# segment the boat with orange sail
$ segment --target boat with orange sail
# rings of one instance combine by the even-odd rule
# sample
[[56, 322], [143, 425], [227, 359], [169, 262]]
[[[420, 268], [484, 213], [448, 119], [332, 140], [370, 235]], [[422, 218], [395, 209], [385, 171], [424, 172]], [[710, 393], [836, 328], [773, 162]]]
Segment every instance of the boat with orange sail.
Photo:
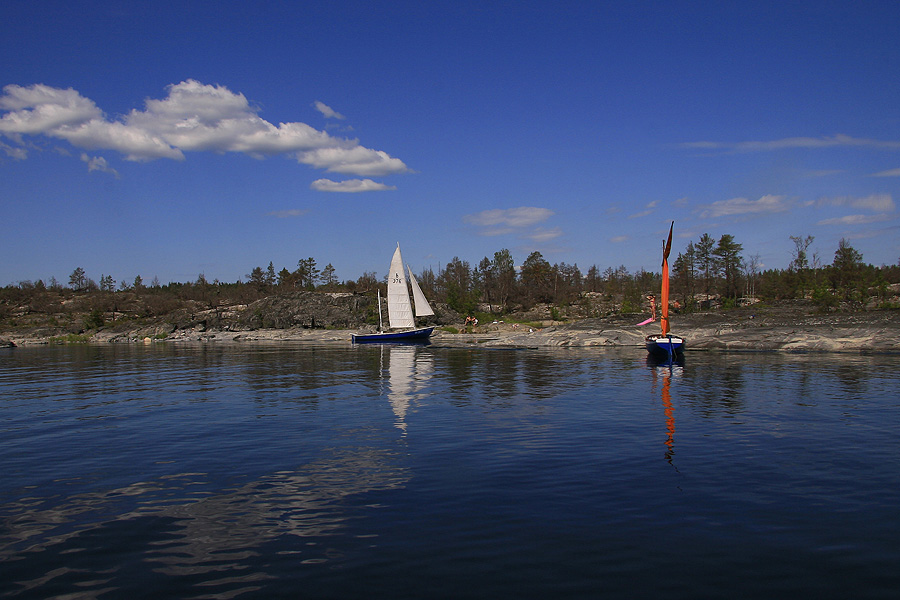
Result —
[[660, 312], [661, 334], [653, 334], [646, 337], [645, 341], [648, 352], [654, 357], [669, 360], [682, 359], [686, 340], [682, 336], [674, 335], [670, 331], [669, 311], [669, 274], [668, 259], [671, 247], [674, 222], [671, 223], [667, 241], [664, 242], [663, 250]]

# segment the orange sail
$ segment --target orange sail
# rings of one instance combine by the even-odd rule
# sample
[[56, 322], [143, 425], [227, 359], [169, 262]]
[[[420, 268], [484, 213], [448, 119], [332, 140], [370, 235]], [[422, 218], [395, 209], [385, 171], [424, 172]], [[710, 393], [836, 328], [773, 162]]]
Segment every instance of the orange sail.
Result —
[[671, 223], [668, 239], [663, 250], [662, 273], [661, 304], [661, 321], [662, 335], [666, 335], [670, 332], [669, 321], [669, 274], [668, 259], [671, 248], [672, 236], [674, 222]]

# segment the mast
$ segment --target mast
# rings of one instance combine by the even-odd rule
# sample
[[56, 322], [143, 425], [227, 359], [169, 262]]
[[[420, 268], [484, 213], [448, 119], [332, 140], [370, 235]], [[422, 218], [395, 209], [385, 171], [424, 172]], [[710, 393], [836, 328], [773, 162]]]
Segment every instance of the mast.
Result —
[[378, 288], [377, 291], [378, 308], [379, 324], [379, 332], [384, 332], [382, 313], [381, 303], [380, 288]]

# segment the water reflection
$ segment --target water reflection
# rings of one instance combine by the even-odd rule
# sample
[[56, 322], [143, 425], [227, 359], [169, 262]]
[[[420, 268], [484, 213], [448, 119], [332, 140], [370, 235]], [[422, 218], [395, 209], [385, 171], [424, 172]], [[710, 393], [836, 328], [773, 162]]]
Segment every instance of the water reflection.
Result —
[[658, 387], [659, 393], [664, 411], [666, 427], [666, 437], [665, 442], [666, 450], [664, 455], [667, 462], [674, 466], [673, 459], [675, 452], [674, 444], [675, 438], [675, 424], [674, 407], [672, 401], [671, 387], [673, 378], [682, 376], [684, 371], [683, 361], [676, 364], [672, 362], [660, 363], [647, 359], [652, 372], [654, 396]]
[[[373, 448], [334, 451], [333, 456], [315, 461], [293, 471], [275, 472], [229, 490], [210, 491], [206, 473], [180, 473], [109, 490], [74, 495], [64, 500], [58, 497], [30, 497], [2, 507], [3, 533], [0, 537], [0, 563], [39, 554], [38, 564], [59, 555], [98, 550], [98, 546], [122, 544], [123, 527], [133, 536], [135, 531], [153, 530], [152, 538], [139, 540], [145, 560], [157, 565], [154, 571], [173, 577], [200, 576], [206, 589], [264, 579], [271, 575], [252, 571], [250, 558], [259, 554], [262, 547], [286, 536], [308, 538], [310, 542], [294, 553], [298, 562], [319, 563], [335, 557], [334, 549], [321, 545], [322, 539], [340, 534], [361, 509], [345, 499], [355, 495], [402, 488], [410, 478], [406, 469], [397, 465], [397, 458], [392, 452]], [[37, 568], [41, 573], [32, 580], [16, 578], [21, 591], [46, 584], [48, 569]], [[85, 569], [81, 574], [87, 582], [96, 580], [97, 574]], [[82, 582], [84, 597], [92, 597]], [[73, 576], [65, 569], [57, 574]], [[103, 583], [113, 582], [108, 576]]]
[[[292, 597], [415, 597], [444, 596], [505, 597], [532, 589], [531, 597], [588, 597], [660, 595], [679, 589], [725, 597], [735, 581], [775, 581], [791, 589], [854, 584], [882, 580], [882, 590], [895, 582], [898, 495], [897, 358], [697, 353], [686, 365], [647, 365], [644, 352], [588, 349], [498, 350], [392, 346], [348, 348], [259, 345], [250, 347], [90, 348], [15, 352], [0, 367], [0, 465], [0, 566], [3, 597]], [[474, 593], [452, 593], [462, 571], [479, 564]], [[860, 565], [853, 583], [845, 583], [838, 564]], [[676, 555], [659, 546], [660, 532], [680, 545]], [[751, 595], [772, 598], [763, 585]], [[560, 570], [550, 576], [538, 563]]]
[[382, 373], [387, 369], [387, 393], [392, 410], [396, 418], [395, 425], [405, 435], [407, 431], [406, 416], [412, 401], [417, 400], [427, 395], [425, 391], [434, 372], [433, 356], [425, 347], [418, 345], [401, 345], [381, 345], [379, 351]]

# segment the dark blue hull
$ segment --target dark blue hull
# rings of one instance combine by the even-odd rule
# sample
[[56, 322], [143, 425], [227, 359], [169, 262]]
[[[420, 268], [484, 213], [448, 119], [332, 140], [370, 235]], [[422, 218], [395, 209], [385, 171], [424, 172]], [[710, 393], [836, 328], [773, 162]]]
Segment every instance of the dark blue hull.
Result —
[[685, 340], [679, 336], [669, 335], [670, 336], [652, 335], [646, 338], [646, 346], [649, 353], [655, 357], [664, 358], [672, 357], [683, 358]]
[[352, 343], [420, 343], [428, 341], [433, 331], [434, 327], [398, 332], [391, 332], [361, 335], [352, 335]]

